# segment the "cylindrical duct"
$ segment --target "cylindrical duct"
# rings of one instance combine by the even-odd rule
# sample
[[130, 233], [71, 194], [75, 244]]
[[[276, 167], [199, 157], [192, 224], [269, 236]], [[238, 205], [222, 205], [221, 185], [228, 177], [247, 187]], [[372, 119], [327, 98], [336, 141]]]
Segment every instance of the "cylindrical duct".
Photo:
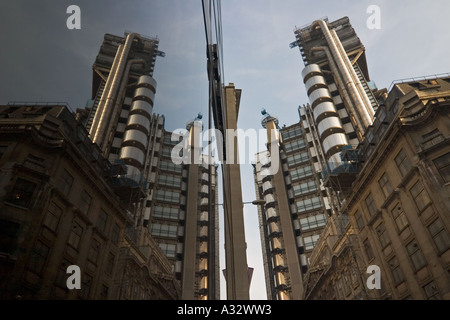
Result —
[[[142, 76], [138, 78], [137, 86], [130, 111], [126, 128], [125, 127], [124, 137], [120, 154], [120, 158], [129, 166], [127, 176], [131, 176], [131, 178], [137, 181], [140, 181], [142, 171], [145, 161], [145, 157], [148, 144], [148, 136], [150, 129], [150, 121], [154, 96], [155, 92], [156, 83], [152, 77], [148, 76]], [[133, 170], [133, 174], [129, 172]], [[131, 167], [135, 169], [130, 170]]]
[[301, 72], [306, 85], [307, 82], [308, 94], [320, 138], [322, 142], [327, 161], [329, 161], [330, 157], [337, 152], [341, 151], [342, 147], [349, 144], [348, 140], [334, 104], [327, 86], [326, 85], [319, 66], [315, 64], [310, 64]]

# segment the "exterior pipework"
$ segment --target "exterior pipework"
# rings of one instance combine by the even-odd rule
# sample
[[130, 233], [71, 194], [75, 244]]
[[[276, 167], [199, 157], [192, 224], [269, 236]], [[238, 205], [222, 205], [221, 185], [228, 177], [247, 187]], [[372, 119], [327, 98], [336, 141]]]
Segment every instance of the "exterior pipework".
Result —
[[108, 90], [105, 90], [105, 94], [108, 94], [106, 100], [99, 109], [101, 109], [101, 115], [98, 121], [98, 126], [96, 126], [95, 134], [93, 138], [93, 142], [99, 144], [99, 145], [103, 143], [104, 136], [106, 128], [110, 120], [112, 111], [113, 104], [116, 98], [117, 98], [118, 88], [121, 82], [124, 70], [126, 66], [126, 61], [134, 39], [140, 39], [140, 35], [133, 33], [127, 36], [123, 49], [120, 55], [119, 61], [115, 72], [108, 77], [112, 77], [112, 81], [110, 86]]
[[326, 22], [322, 20], [318, 20], [312, 23], [312, 29], [318, 25], [319, 25], [324, 35], [330, 49], [337, 64], [337, 66], [341, 74], [352, 99], [361, 118], [364, 126], [364, 129], [371, 125], [372, 120], [365, 106], [365, 104], [353, 80], [349, 70], [346, 65], [344, 59], [348, 59], [347, 55], [344, 57], [342, 56], [332, 35], [330, 31]]
[[[106, 129], [99, 143], [99, 145], [103, 151], [103, 148], [106, 156], [108, 150], [105, 149], [105, 145], [107, 144], [108, 140], [106, 136], [109, 132], [112, 136], [112, 130], [113, 126], [116, 122], [120, 114], [122, 107], [122, 101], [121, 97], [125, 95], [126, 85], [126, 81], [121, 81], [120, 89], [117, 94], [113, 110], [111, 113], [111, 117], [106, 120], [105, 125]], [[133, 59], [128, 61], [122, 78], [127, 80], [131, 69], [131, 65], [140, 64], [145, 66], [145, 60], [141, 59]]]
[[362, 123], [358, 113], [346, 89], [345, 83], [344, 83], [337, 67], [330, 52], [329, 48], [325, 47], [313, 47], [311, 50], [311, 54], [317, 51], [324, 51], [327, 57], [330, 67], [332, 73], [336, 81], [337, 87], [343, 99], [348, 110], [350, 115], [352, 115], [356, 122], [356, 126], [357, 126], [356, 130], [359, 136], [359, 140], [362, 141], [365, 128]]
[[335, 30], [331, 30], [330, 32], [345, 63], [350, 73], [362, 99], [363, 99], [365, 108], [371, 119], [371, 124], [374, 119], [374, 111], [371, 103], [356, 73], [352, 64], [349, 59], [341, 42]]
[[310, 101], [311, 107], [313, 109], [314, 119], [317, 125], [318, 133], [323, 145], [324, 152], [328, 163], [337, 161], [336, 153], [338, 156], [342, 148], [342, 147], [349, 144], [348, 140], [336, 109], [325, 81], [322, 75], [320, 67], [314, 63], [304, 68], [302, 74], [305, 84], [307, 83], [307, 89]]
[[104, 88], [95, 114], [93, 120], [89, 133], [92, 139], [95, 136], [101, 116], [104, 111], [105, 104], [110, 91], [111, 85], [114, 79], [114, 77], [117, 71], [117, 67], [121, 56], [123, 51], [123, 45], [120, 45], [116, 53], [110, 72], [105, 84], [105, 88]]

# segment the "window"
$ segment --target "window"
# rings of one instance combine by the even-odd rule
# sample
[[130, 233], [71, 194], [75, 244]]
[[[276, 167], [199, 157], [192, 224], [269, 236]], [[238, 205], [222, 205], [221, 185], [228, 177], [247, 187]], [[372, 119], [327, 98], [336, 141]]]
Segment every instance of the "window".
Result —
[[169, 202], [174, 203], [179, 203], [180, 201], [180, 194], [179, 192], [164, 190], [159, 189], [159, 190], [156, 191], [155, 198], [156, 200]]
[[299, 137], [302, 136], [302, 130], [300, 127], [296, 126], [296, 127], [291, 128], [287, 130], [282, 130], [282, 136], [284, 140], [287, 140], [295, 137]]
[[394, 285], [397, 286], [405, 280], [404, 275], [399, 265], [398, 260], [396, 256], [393, 257], [393, 258], [388, 261], [394, 281]]
[[309, 250], [313, 249], [318, 240], [320, 236], [318, 235], [314, 235], [312, 236], [308, 236], [303, 238], [305, 247], [305, 250]]
[[61, 176], [60, 181], [60, 191], [66, 196], [68, 196], [69, 193], [71, 188], [74, 181], [74, 179], [72, 175], [66, 170], [64, 170]]
[[397, 204], [391, 212], [395, 222], [399, 231], [401, 231], [409, 225], [409, 223], [405, 214], [400, 204]]
[[324, 226], [326, 223], [326, 219], [325, 214], [317, 214], [319, 215], [315, 215], [305, 218], [301, 218], [300, 220], [301, 230], [304, 231]]
[[433, 161], [442, 178], [446, 183], [450, 182], [450, 153], [448, 153], [438, 158]]
[[73, 225], [71, 232], [69, 236], [68, 242], [73, 248], [78, 249], [81, 238], [82, 232], [83, 234], [83, 229], [79, 224], [75, 222]]
[[438, 287], [433, 280], [432, 282], [431, 282], [423, 287], [427, 300], [441, 300], [442, 298], [439, 293], [439, 291]]
[[441, 254], [448, 250], [450, 246], [450, 238], [449, 234], [442, 223], [440, 219], [437, 219], [427, 227], [435, 244], [437, 249], [438, 253]]
[[62, 213], [62, 209], [57, 205], [53, 202], [51, 202], [44, 220], [44, 225], [54, 232], [56, 232]]
[[37, 186], [36, 184], [26, 180], [18, 178], [8, 199], [7, 198], [7, 202], [16, 205], [26, 208], [30, 206], [33, 196], [35, 190]]
[[167, 237], [172, 238], [176, 238], [177, 236], [177, 226], [173, 225], [151, 224], [151, 234], [154, 236]]
[[366, 198], [365, 200], [367, 208], [371, 216], [375, 215], [378, 211], [378, 209], [373, 198], [372, 194], [370, 193]]
[[9, 146], [0, 145], [0, 159], [6, 151], [8, 147]]
[[293, 181], [299, 179], [311, 176], [312, 174], [313, 176], [313, 170], [311, 166], [307, 166], [298, 168], [295, 169], [290, 171], [291, 178]]
[[106, 266], [105, 270], [108, 275], [112, 275], [113, 273], [114, 266], [115, 262], [115, 255], [111, 252], [110, 252], [107, 259]]
[[55, 280], [55, 284], [60, 287], [66, 289], [67, 289], [67, 284], [66, 282], [69, 276], [69, 274], [67, 274], [67, 267], [71, 265], [73, 265], [73, 263], [69, 262], [70, 261], [64, 259], [59, 266], [59, 268], [58, 268]]
[[100, 293], [100, 299], [102, 300], [106, 300], [108, 296], [109, 289], [106, 285], [102, 285], [102, 287]]
[[299, 213], [311, 210], [320, 208], [322, 207], [322, 203], [320, 197], [316, 197], [312, 198], [298, 201], [296, 202], [297, 208]]
[[304, 152], [292, 155], [291, 155], [287, 157], [287, 160], [289, 167], [292, 167], [299, 164], [309, 161], [309, 157], [308, 152]]
[[50, 248], [44, 244], [40, 241], [38, 241], [32, 250], [30, 257], [28, 266], [30, 270], [37, 274], [42, 275], [46, 261], [50, 251]]
[[384, 249], [390, 242], [390, 240], [387, 234], [384, 223], [382, 223], [376, 227], [376, 232], [380, 241], [381, 247]]
[[420, 180], [416, 182], [416, 183], [410, 190], [412, 196], [420, 212], [421, 211], [431, 202], [431, 201], [426, 191], [423, 186], [422, 182]]
[[81, 197], [79, 208], [80, 210], [86, 214], [88, 213], [92, 199], [92, 197], [85, 191], [83, 191]]
[[83, 274], [81, 278], [81, 289], [79, 294], [80, 298], [85, 299], [89, 299], [90, 293], [91, 288], [93, 279], [90, 275], [86, 274]]
[[304, 139], [299, 139], [285, 144], [285, 152], [287, 153], [301, 149], [305, 148], [306, 144]]
[[392, 193], [393, 189], [391, 184], [386, 173], [384, 173], [378, 182], [382, 191], [386, 198]]
[[367, 255], [369, 261], [372, 261], [370, 260], [374, 259], [374, 255], [370, 244], [369, 239], [367, 239], [363, 241], [363, 245]]
[[100, 210], [99, 214], [97, 218], [96, 225], [99, 230], [103, 232], [105, 232], [107, 227], [107, 221], [108, 217], [107, 213], [103, 210]]
[[175, 220], [179, 218], [179, 209], [175, 208], [158, 206], [154, 206], [153, 211], [152, 217], [157, 218], [169, 219], [173, 219]]
[[408, 253], [415, 270], [416, 271], [420, 270], [420, 269], [426, 265], [426, 261], [419, 246], [418, 245], [415, 241], [411, 241], [406, 247]]
[[304, 183], [298, 184], [292, 186], [293, 188], [294, 194], [295, 196], [299, 196], [304, 194], [312, 192], [317, 191], [317, 186], [315, 181], [313, 180], [309, 181]]
[[158, 174], [158, 184], [159, 184], [171, 187], [180, 187], [181, 185], [181, 177], [179, 177], [164, 175], [160, 174], [159, 176]]
[[163, 170], [177, 173], [181, 173], [182, 171], [182, 165], [177, 165], [175, 164], [171, 161], [161, 160], [160, 163], [160, 169]]
[[112, 230], [111, 237], [111, 241], [115, 244], [117, 245], [119, 242], [120, 232], [120, 228], [118, 224], [116, 223], [114, 223]]
[[402, 176], [404, 176], [410, 171], [411, 167], [411, 165], [404, 150], [402, 149], [395, 158], [395, 161], [398, 168]]
[[20, 225], [14, 222], [9, 221], [1, 219], [0, 222], [0, 252], [11, 254], [15, 252], [17, 245], [17, 238]]
[[361, 211], [357, 211], [354, 216], [355, 216], [356, 223], [358, 227], [359, 230], [362, 230], [364, 228], [365, 224], [362, 216], [360, 212]]
[[176, 245], [174, 244], [160, 243], [159, 246], [161, 249], [165, 254], [168, 258], [174, 258], [176, 255]]
[[94, 239], [92, 239], [88, 254], [88, 259], [92, 262], [96, 264], [97, 263], [100, 252], [101, 246], [100, 242]]

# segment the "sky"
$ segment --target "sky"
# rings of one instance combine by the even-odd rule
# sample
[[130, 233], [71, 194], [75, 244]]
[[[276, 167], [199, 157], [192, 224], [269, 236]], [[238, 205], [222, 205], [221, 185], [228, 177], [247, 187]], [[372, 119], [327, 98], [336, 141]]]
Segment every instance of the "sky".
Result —
[[[153, 76], [158, 83], [153, 113], [165, 114], [165, 129], [172, 131], [183, 127], [201, 111], [207, 120], [208, 108], [208, 90], [205, 39], [201, 0], [95, 0], [42, 0], [36, 1], [14, 0], [1, 0], [0, 6], [0, 105], [13, 101], [68, 102], [73, 110], [84, 107], [91, 94], [92, 66], [106, 32], [122, 36], [125, 30], [160, 38], [159, 49], [167, 54], [157, 58]], [[389, 88], [394, 80], [438, 74], [450, 72], [448, 23], [450, 4], [449, 0], [390, 0], [337, 1], [327, 0], [223, 0], [221, 4], [222, 11], [224, 80], [242, 90], [238, 127], [244, 130], [261, 128], [261, 109], [266, 108], [269, 113], [279, 118], [280, 126], [298, 123], [297, 107], [308, 102], [301, 76], [303, 65], [298, 48], [290, 49], [289, 44], [295, 40], [294, 28], [307, 25], [319, 18], [328, 17], [331, 22], [347, 15], [365, 47], [370, 77], [381, 88]], [[251, 300], [265, 300], [266, 296], [256, 206], [244, 205], [248, 264], [255, 269], [250, 291]], [[241, 166], [243, 201], [255, 200], [252, 166], [248, 163]], [[81, 10], [81, 30], [69, 30], [65, 24], [70, 15], [65, 12], [69, 5], [78, 5]], [[373, 13], [366, 10], [374, 4], [380, 9], [380, 29], [370, 29], [367, 23]], [[221, 277], [221, 297], [225, 299], [225, 285]]]

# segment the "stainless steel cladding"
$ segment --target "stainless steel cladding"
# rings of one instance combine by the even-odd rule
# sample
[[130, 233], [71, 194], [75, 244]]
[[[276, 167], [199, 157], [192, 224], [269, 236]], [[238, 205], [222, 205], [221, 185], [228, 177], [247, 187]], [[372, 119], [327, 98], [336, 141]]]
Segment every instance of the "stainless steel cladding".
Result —
[[[156, 85], [156, 81], [151, 76], [141, 76], [138, 80], [127, 124], [124, 134], [120, 156], [127, 164], [130, 167], [134, 167], [139, 171], [137, 175], [139, 177], [145, 162], [146, 152], [148, 145], [148, 137], [150, 129], [150, 121]], [[128, 171], [126, 175], [131, 175]]]
[[336, 153], [341, 151], [343, 146], [348, 145], [349, 143], [337, 111], [332, 99], [331, 93], [329, 91], [319, 66], [315, 64], [311, 64], [304, 68], [302, 75], [307, 88], [310, 102], [320, 138], [322, 142], [325, 154], [328, 161]]

